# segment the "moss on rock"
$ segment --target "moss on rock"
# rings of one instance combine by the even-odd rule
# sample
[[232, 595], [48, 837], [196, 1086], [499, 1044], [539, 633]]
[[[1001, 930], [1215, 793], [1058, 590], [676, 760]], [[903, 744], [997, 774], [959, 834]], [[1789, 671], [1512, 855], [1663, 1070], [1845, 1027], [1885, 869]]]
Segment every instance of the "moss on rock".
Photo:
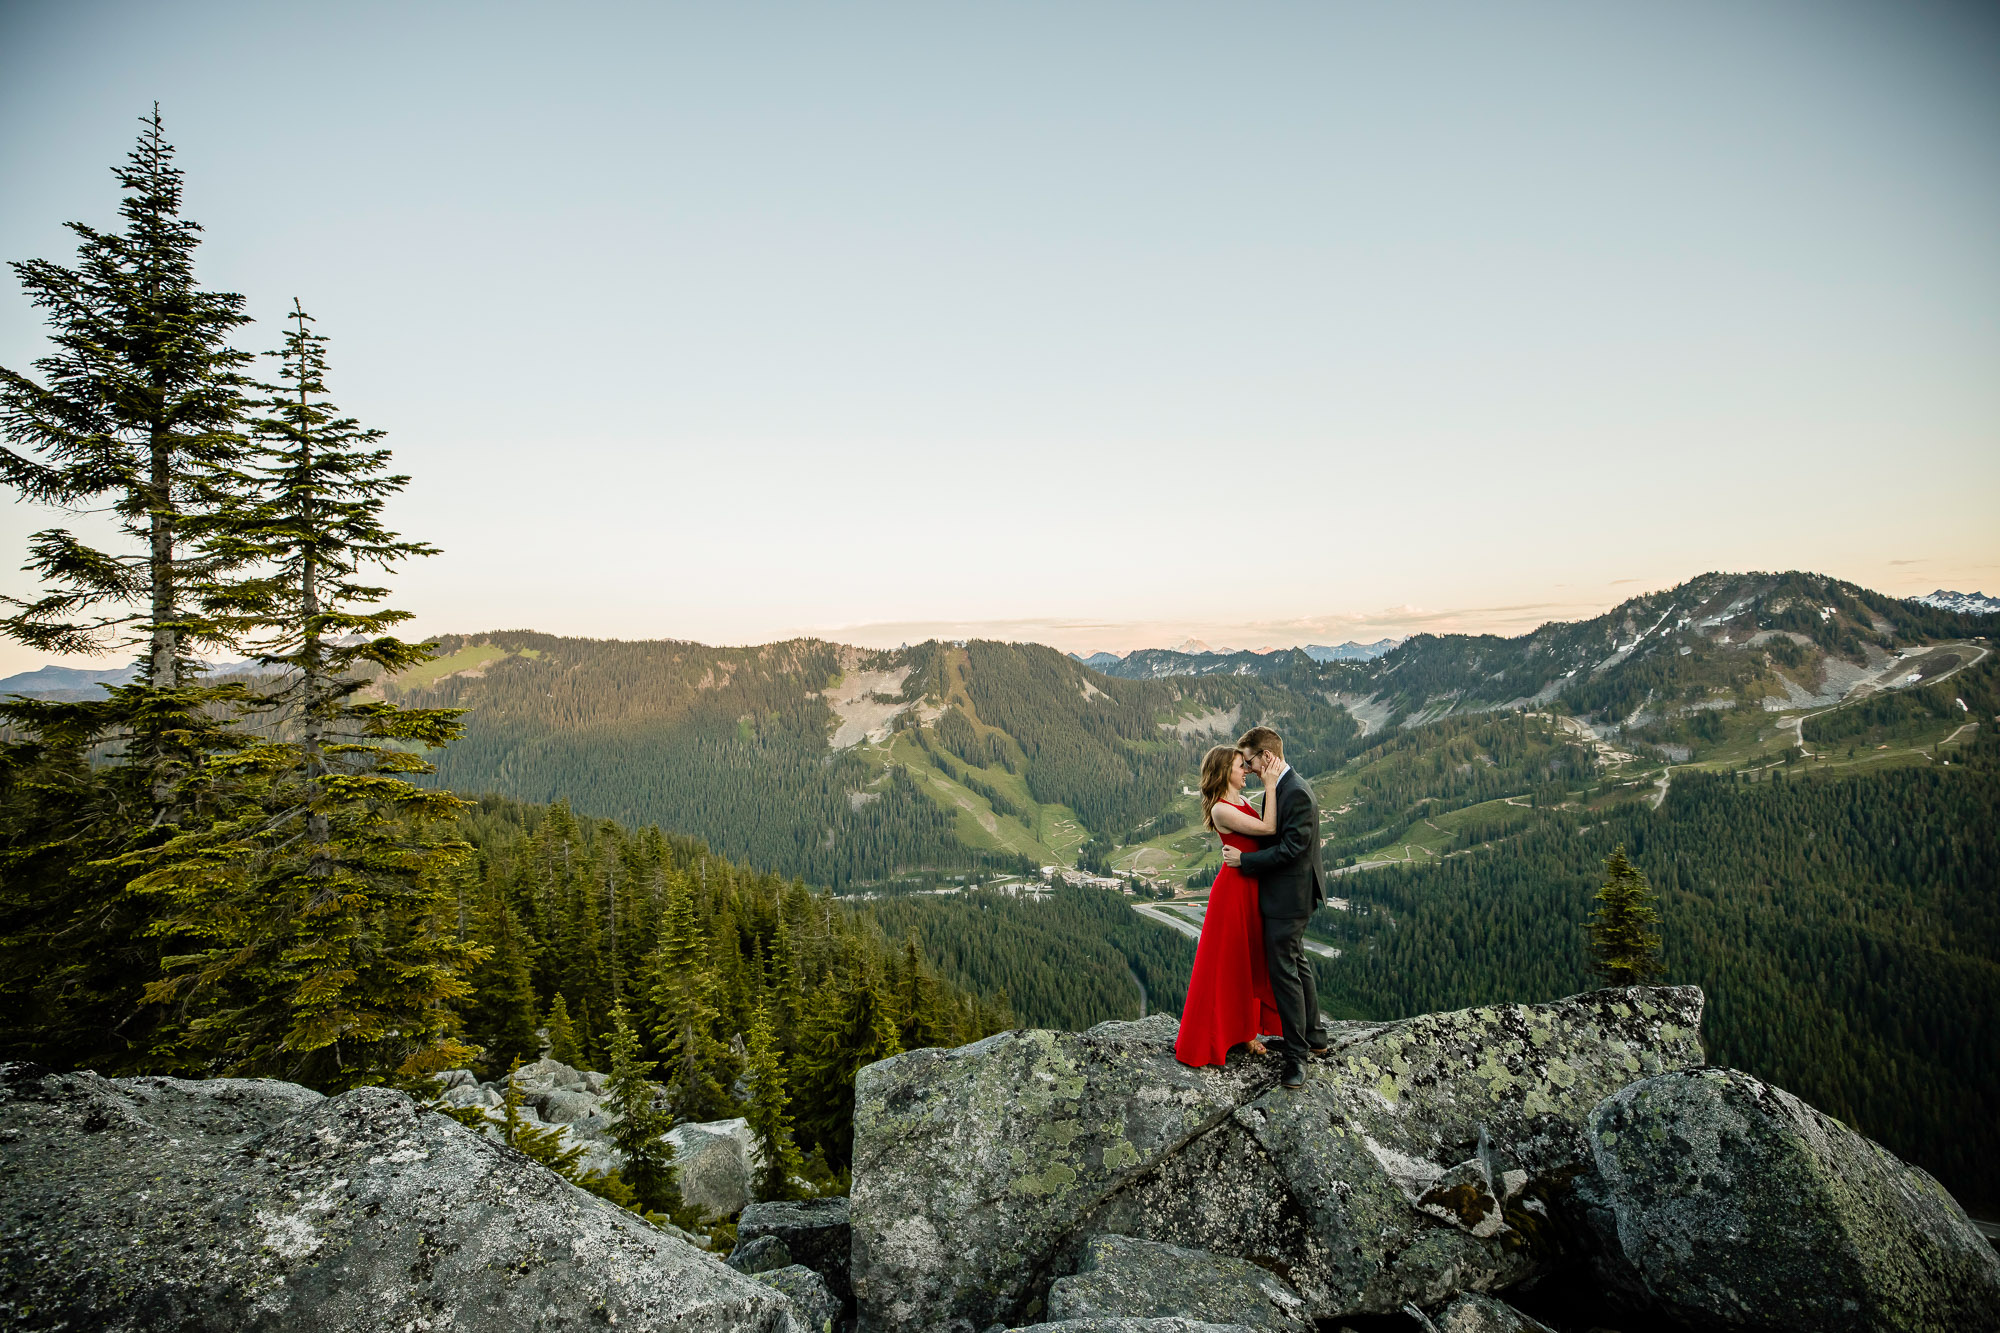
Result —
[[1685, 1320], [1754, 1329], [1853, 1331], [1963, 1330], [2000, 1327], [2000, 1258], [1934, 1178], [1788, 1093], [1738, 1071], [1709, 1069], [1658, 1076], [1624, 1088], [1597, 1108], [1586, 1125], [1593, 1167], [1584, 1187], [1613, 1282]]

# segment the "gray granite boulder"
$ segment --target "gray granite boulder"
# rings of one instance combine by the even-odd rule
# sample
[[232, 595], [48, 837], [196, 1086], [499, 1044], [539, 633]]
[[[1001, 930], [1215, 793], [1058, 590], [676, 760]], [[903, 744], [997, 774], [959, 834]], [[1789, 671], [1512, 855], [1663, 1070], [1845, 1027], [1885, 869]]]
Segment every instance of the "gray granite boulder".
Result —
[[1456, 1298], [1439, 1313], [1433, 1321], [1438, 1333], [1554, 1333], [1547, 1326], [1494, 1298], [1478, 1293], [1465, 1293]]
[[1541, 1270], [1551, 1202], [1585, 1165], [1581, 1124], [1600, 1100], [1636, 1079], [1700, 1064], [1700, 992], [1690, 987], [1598, 991], [1543, 1005], [1488, 1007], [1380, 1024], [1335, 1024], [1333, 1055], [1311, 1066], [1303, 1090], [1276, 1088], [1277, 1062], [1244, 1056], [1221, 1068], [1190, 1069], [1174, 1060], [1175, 1020], [1164, 1015], [1075, 1033], [1007, 1032], [956, 1050], [915, 1050], [868, 1067], [858, 1074], [853, 1194], [853, 1280], [862, 1327], [883, 1330], [969, 1319], [976, 1328], [1040, 1317], [1051, 1281], [1079, 1269], [1087, 1239], [1108, 1232], [1251, 1260], [1286, 1275], [1313, 1319], [1438, 1305], [1462, 1290], [1496, 1290]]
[[612, 1121], [604, 1112], [601, 1098], [586, 1091], [555, 1088], [536, 1091], [526, 1099], [538, 1112], [545, 1123], [577, 1125], [596, 1120], [601, 1128], [607, 1129]]
[[279, 1082], [55, 1075], [32, 1066], [0, 1064], [0, 1321], [17, 1328], [358, 1333], [383, 1329], [451, 1328], [511, 1331], [595, 1325], [797, 1333], [804, 1327], [782, 1295], [399, 1093], [367, 1088], [331, 1098]]
[[554, 1089], [584, 1092], [591, 1091], [587, 1073], [552, 1059], [543, 1059], [519, 1067], [516, 1076], [519, 1086], [525, 1090]]
[[851, 1308], [853, 1301], [850, 1273], [851, 1230], [848, 1198], [842, 1196], [799, 1201], [777, 1201], [749, 1203], [739, 1218], [736, 1232], [739, 1246], [766, 1235], [782, 1241], [793, 1260], [820, 1273], [844, 1308]]
[[1052, 1282], [1046, 1304], [1049, 1319], [1062, 1320], [1103, 1317], [1184, 1317], [1264, 1329], [1309, 1330], [1312, 1324], [1303, 1317], [1304, 1301], [1287, 1282], [1251, 1262], [1123, 1236], [1107, 1235], [1094, 1238], [1085, 1246], [1082, 1271]]
[[711, 1223], [739, 1212], [752, 1200], [753, 1173], [762, 1161], [746, 1119], [681, 1124], [665, 1136], [673, 1148], [677, 1181], [683, 1201], [700, 1208]]
[[791, 1265], [755, 1272], [751, 1279], [781, 1292], [789, 1299], [800, 1322], [811, 1333], [833, 1333], [842, 1326], [843, 1308], [820, 1273], [801, 1265]]
[[795, 1262], [783, 1240], [773, 1235], [762, 1235], [743, 1242], [741, 1238], [724, 1262], [741, 1273], [755, 1274], [790, 1266]]
[[1595, 1172], [1584, 1186], [1612, 1280], [1686, 1322], [1772, 1330], [1958, 1330], [2000, 1327], [2000, 1258], [1935, 1179], [1784, 1091], [1741, 1072], [1712, 1069], [1647, 1078], [1609, 1097], [1592, 1115], [1586, 1128]]

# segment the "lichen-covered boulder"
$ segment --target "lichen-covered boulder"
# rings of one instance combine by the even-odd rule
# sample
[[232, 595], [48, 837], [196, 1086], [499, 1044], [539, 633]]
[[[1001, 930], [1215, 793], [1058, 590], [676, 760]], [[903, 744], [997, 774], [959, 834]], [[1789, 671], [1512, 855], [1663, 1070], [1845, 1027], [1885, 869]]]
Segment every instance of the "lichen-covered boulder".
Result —
[[1055, 1280], [1046, 1301], [1049, 1319], [1062, 1320], [1109, 1317], [1185, 1317], [1262, 1329], [1310, 1330], [1301, 1296], [1279, 1277], [1246, 1260], [1213, 1255], [1176, 1246], [1113, 1235], [1094, 1237], [1085, 1247], [1082, 1272]]
[[851, 1228], [848, 1198], [840, 1196], [809, 1200], [756, 1202], [744, 1208], [736, 1230], [739, 1246], [766, 1235], [782, 1241], [793, 1260], [821, 1274], [845, 1309], [853, 1303], [850, 1275]]
[[700, 1208], [710, 1223], [740, 1212], [751, 1201], [753, 1174], [762, 1159], [745, 1118], [721, 1121], [680, 1124], [665, 1136], [673, 1149], [677, 1183], [684, 1203]]
[[1586, 1127], [1595, 1172], [1584, 1186], [1612, 1280], [1688, 1322], [1767, 1330], [1958, 1330], [2000, 1327], [2000, 1258], [1934, 1178], [1796, 1098], [1745, 1073], [1712, 1069], [1652, 1077], [1621, 1090], [1594, 1111]]
[[409, 1328], [511, 1331], [589, 1325], [798, 1333], [801, 1326], [783, 1296], [395, 1091], [367, 1088], [330, 1098], [284, 1083], [250, 1080], [105, 1079], [93, 1074], [56, 1075], [29, 1065], [0, 1067], [0, 1323], [16, 1328], [357, 1333]]
[[856, 1083], [853, 1278], [862, 1326], [874, 1330], [969, 1319], [977, 1328], [1041, 1316], [1049, 1282], [1079, 1269], [1088, 1237], [1109, 1232], [1252, 1260], [1286, 1274], [1314, 1319], [1436, 1305], [1463, 1289], [1496, 1289], [1537, 1272], [1549, 1204], [1585, 1162], [1580, 1126], [1598, 1101], [1635, 1079], [1699, 1064], [1700, 991], [1688, 987], [1597, 991], [1544, 1005], [1493, 1006], [1388, 1023], [1335, 1025], [1332, 1057], [1310, 1067], [1303, 1090], [1276, 1088], [1277, 1063], [1243, 1057], [1222, 1068], [1190, 1069], [1174, 1060], [1171, 1017], [1099, 1025], [1087, 1033], [1007, 1032], [960, 1049], [914, 1051], [862, 1069]]
[[1554, 1333], [1547, 1326], [1500, 1301], [1484, 1294], [1466, 1293], [1457, 1297], [1438, 1314], [1433, 1321], [1438, 1333]]
[[800, 1322], [809, 1333], [835, 1333], [842, 1323], [843, 1306], [831, 1291], [822, 1275], [802, 1265], [790, 1265], [754, 1272], [752, 1280], [781, 1292], [789, 1299]]

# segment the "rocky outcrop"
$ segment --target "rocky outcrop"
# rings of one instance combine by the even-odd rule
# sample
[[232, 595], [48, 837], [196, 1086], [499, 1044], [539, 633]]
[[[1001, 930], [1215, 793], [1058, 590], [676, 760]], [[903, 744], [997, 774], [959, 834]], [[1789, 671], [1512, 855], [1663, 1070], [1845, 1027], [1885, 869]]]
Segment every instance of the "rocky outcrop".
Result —
[[1436, 1316], [1434, 1323], [1437, 1333], [1553, 1333], [1547, 1326], [1494, 1298], [1478, 1293], [1465, 1293], [1457, 1297]]
[[1080, 1272], [1054, 1281], [1047, 1300], [1048, 1317], [1057, 1321], [1112, 1317], [1184, 1317], [1261, 1329], [1308, 1330], [1312, 1327], [1302, 1316], [1304, 1301], [1284, 1280], [1250, 1262], [1122, 1236], [1098, 1236], [1086, 1245]]
[[1549, 1204], [1587, 1164], [1580, 1127], [1598, 1101], [1637, 1079], [1699, 1064], [1700, 993], [1688, 987], [1598, 991], [1545, 1005], [1480, 1008], [1383, 1024], [1338, 1025], [1330, 1059], [1313, 1065], [1301, 1090], [1275, 1088], [1276, 1062], [1244, 1059], [1223, 1068], [1189, 1069], [1174, 1060], [1171, 1017], [1101, 1025], [1085, 1033], [1011, 1032], [956, 1050], [917, 1050], [865, 1068], [857, 1078], [852, 1279], [864, 1329], [1026, 1322], [1044, 1314], [1050, 1282], [1078, 1270], [1091, 1237], [1112, 1233], [1250, 1260], [1283, 1273], [1303, 1299], [1308, 1319], [1395, 1311], [1409, 1301], [1431, 1309], [1462, 1290], [1493, 1290], [1536, 1273], [1548, 1248]]
[[329, 1098], [283, 1083], [243, 1080], [105, 1079], [92, 1074], [54, 1075], [31, 1066], [3, 1065], [0, 1082], [0, 1321], [11, 1327], [122, 1330], [307, 1330], [318, 1333], [407, 1328], [517, 1330], [600, 1325], [797, 1333], [807, 1327], [785, 1296], [398, 1093], [368, 1088]]
[[792, 1261], [819, 1272], [844, 1308], [852, 1307], [853, 1297], [849, 1275], [851, 1239], [849, 1200], [843, 1196], [801, 1201], [777, 1201], [753, 1203], [744, 1208], [737, 1225], [738, 1252], [766, 1237], [782, 1242]]
[[1587, 1130], [1594, 1171], [1586, 1185], [1611, 1280], [1686, 1322], [1752, 1329], [1875, 1330], [1951, 1330], [2000, 1327], [2000, 1255], [1976, 1232], [1954, 1200], [1933, 1178], [1780, 1089], [1736, 1071], [1705, 1070], [1641, 1080], [1608, 1099], [1590, 1117]]
[[[1699, 991], [1644, 987], [1374, 1024], [1344, 1024], [1300, 1090], [1277, 1088], [1274, 1059], [1196, 1070], [1174, 1061], [1172, 1019], [1105, 1024], [1081, 1034], [1014, 1031], [953, 1051], [915, 1051], [864, 1069], [857, 1081], [854, 1198], [745, 1206], [728, 1266], [402, 1094], [371, 1088], [329, 1098], [281, 1082], [103, 1078], [0, 1064], [0, 1323], [27, 1328], [262, 1330], [657, 1328], [815, 1333], [886, 1332], [1189, 1333], [1408, 1325], [1450, 1333], [1548, 1333], [1512, 1300], [1560, 1321], [1793, 1332], [2000, 1328], [2000, 1260], [1935, 1180], [1796, 1099], [1745, 1074], [1699, 1067]], [[727, 1212], [754, 1159], [742, 1121], [677, 1129], [684, 1189]], [[521, 1071], [542, 1123], [584, 1125], [601, 1111], [601, 1077], [545, 1061]], [[458, 1070], [438, 1080], [443, 1101], [487, 1108], [493, 1088]]]

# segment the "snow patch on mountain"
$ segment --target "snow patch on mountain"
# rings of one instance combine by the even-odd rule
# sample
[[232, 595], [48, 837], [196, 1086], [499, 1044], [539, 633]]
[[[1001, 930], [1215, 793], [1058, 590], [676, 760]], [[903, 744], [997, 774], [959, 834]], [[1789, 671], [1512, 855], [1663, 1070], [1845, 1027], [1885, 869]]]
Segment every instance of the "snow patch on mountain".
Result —
[[1918, 603], [1954, 612], [1981, 615], [2000, 614], [2000, 598], [1990, 597], [1981, 592], [1965, 593], [1940, 589], [1928, 595], [1910, 599]]

